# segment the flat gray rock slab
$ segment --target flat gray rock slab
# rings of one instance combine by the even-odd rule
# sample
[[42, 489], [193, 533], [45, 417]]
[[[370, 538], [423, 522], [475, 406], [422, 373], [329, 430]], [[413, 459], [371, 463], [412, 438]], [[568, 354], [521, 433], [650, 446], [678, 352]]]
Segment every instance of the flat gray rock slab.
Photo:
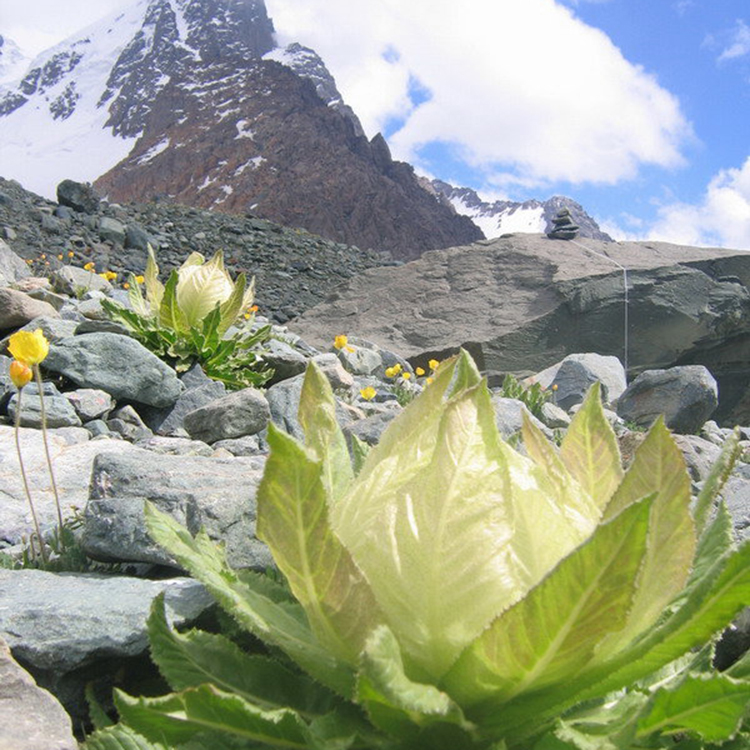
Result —
[[0, 634], [7, 642], [16, 658], [36, 669], [47, 670], [59, 674], [66, 673], [107, 656], [123, 657], [140, 655], [147, 647], [146, 622], [152, 601], [159, 593], [164, 592], [169, 619], [178, 626], [193, 621], [215, 601], [199, 582], [185, 577], [156, 581], [123, 576], [92, 573], [54, 573], [30, 569], [20, 570], [0, 570]]
[[5, 641], [0, 637], [0, 750], [77, 750], [79, 746], [72, 733], [71, 720], [59, 702], [48, 691], [38, 687], [30, 674], [15, 662]]
[[[123, 441], [107, 440], [72, 442], [69, 430], [48, 432], [50, 450], [55, 478], [64, 516], [71, 514], [73, 508], [83, 509], [88, 499], [91, 470], [95, 456], [104, 453], [125, 453], [136, 450], [132, 445]], [[0, 540], [12, 545], [21, 542], [22, 536], [28, 536], [33, 529], [33, 523], [23, 485], [12, 426], [0, 425]], [[55, 503], [47, 465], [41, 431], [30, 428], [20, 428], [20, 440], [23, 459], [37, 513], [43, 530], [57, 523]]]
[[94, 462], [90, 497], [84, 513], [83, 549], [93, 558], [112, 561], [128, 561], [175, 565], [170, 555], [150, 538], [145, 527], [144, 504], [147, 499], [160, 510], [173, 516], [194, 535], [203, 527], [212, 539], [226, 543], [228, 560], [232, 566], [264, 569], [273, 563], [270, 552], [255, 536], [256, 510], [255, 495], [262, 476], [265, 458], [214, 458], [157, 454], [136, 448], [131, 454], [103, 454]]

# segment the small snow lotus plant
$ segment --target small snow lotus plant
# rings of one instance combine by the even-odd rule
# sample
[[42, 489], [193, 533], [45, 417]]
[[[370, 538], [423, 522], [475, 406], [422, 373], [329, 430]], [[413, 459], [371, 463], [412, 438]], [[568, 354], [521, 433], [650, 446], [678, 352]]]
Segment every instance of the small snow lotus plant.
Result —
[[527, 421], [524, 430], [526, 458], [499, 439], [488, 389], [464, 352], [439, 366], [433, 382], [394, 420], [375, 447], [353, 466], [335, 415], [334, 399], [325, 377], [312, 364], [306, 373], [299, 414], [306, 436], [304, 445], [271, 425], [268, 436], [271, 450], [258, 494], [257, 535], [267, 543], [286, 581], [228, 568], [223, 552], [201, 532], [194, 538], [172, 518], [147, 505], [149, 532], [209, 589], [238, 622], [270, 646], [264, 655], [247, 655], [223, 637], [196, 631], [177, 633], [168, 626], [160, 600], [153, 607], [149, 625], [153, 658], [176, 692], [158, 699], [115, 695], [122, 724], [92, 734], [86, 748], [282, 748], [417, 750], [607, 750], [646, 748], [749, 747], [750, 658], [746, 657], [721, 674], [712, 668], [712, 639], [750, 599], [750, 545], [732, 549], [732, 524], [724, 506], [713, 512], [714, 497], [737, 449], [733, 440], [699, 498], [691, 504], [690, 483], [680, 452], [661, 421], [654, 425], [627, 472], [623, 471], [615, 437], [603, 415], [596, 386], [574, 419], [559, 452]]
[[[253, 309], [254, 281], [247, 283], [245, 275], [241, 273], [234, 283], [225, 267], [220, 250], [207, 262], [198, 252], [191, 253], [179, 269], [173, 269], [165, 286], [158, 280], [159, 270], [153, 250], [149, 245], [147, 266], [142, 277], [129, 274], [128, 293], [131, 309], [110, 300], [103, 300], [102, 305], [111, 318], [125, 325], [140, 342], [160, 357], [173, 363], [178, 372], [185, 371], [196, 362], [200, 363], [207, 375], [234, 388], [259, 385], [267, 381], [272, 373], [263, 363], [259, 346], [270, 336], [270, 327], [250, 328], [254, 316], [246, 311]], [[233, 333], [229, 333], [230, 328], [239, 321], [243, 324]], [[142, 295], [140, 279], [147, 295]]]

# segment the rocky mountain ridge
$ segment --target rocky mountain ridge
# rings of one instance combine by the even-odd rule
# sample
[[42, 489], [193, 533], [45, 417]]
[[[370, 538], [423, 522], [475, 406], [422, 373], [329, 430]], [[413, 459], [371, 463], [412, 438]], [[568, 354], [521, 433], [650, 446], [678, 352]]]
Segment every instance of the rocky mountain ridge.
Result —
[[368, 142], [354, 113], [344, 103], [329, 72], [314, 51], [293, 44], [280, 50], [263, 0], [140, 0], [41, 55], [23, 79], [0, 95], [0, 135], [6, 145], [5, 174], [50, 197], [55, 184], [64, 178], [98, 182], [113, 201], [162, 199], [234, 213], [253, 211], [256, 215], [319, 233], [333, 240], [388, 251], [401, 258], [416, 257], [425, 250], [479, 239], [480, 229], [422, 189], [411, 167], [393, 160], [380, 135]]
[[559, 211], [564, 208], [569, 209], [574, 223], [580, 227], [579, 236], [608, 242], [613, 240], [611, 236], [601, 230], [595, 219], [589, 215], [581, 205], [572, 199], [564, 196], [555, 196], [543, 201], [532, 199], [521, 202], [507, 200], [485, 201], [471, 188], [457, 187], [438, 179], [428, 181], [427, 186], [456, 210], [460, 214], [470, 217], [489, 239], [513, 232], [548, 233], [553, 227], [553, 220]]
[[0, 237], [36, 271], [43, 273], [63, 262], [81, 266], [92, 261], [97, 271], [116, 271], [122, 284], [127, 272], [142, 273], [145, 267], [147, 242], [156, 249], [161, 268], [165, 273], [181, 264], [190, 252], [197, 251], [209, 257], [218, 249], [223, 249], [227, 266], [234, 278], [241, 270], [256, 278], [256, 300], [264, 314], [276, 322], [284, 322], [321, 301], [330, 290], [350, 276], [375, 266], [393, 262], [389, 255], [329, 241], [305, 231], [283, 227], [267, 220], [244, 216], [236, 216], [167, 203], [140, 203], [129, 205], [92, 204], [87, 211], [78, 211], [26, 191], [17, 182], [0, 179]]

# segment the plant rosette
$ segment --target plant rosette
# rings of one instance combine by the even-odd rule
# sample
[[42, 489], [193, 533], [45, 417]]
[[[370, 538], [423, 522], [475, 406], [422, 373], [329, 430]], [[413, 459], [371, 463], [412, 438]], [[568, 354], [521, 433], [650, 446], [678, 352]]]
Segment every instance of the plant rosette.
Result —
[[750, 544], [733, 549], [731, 519], [723, 504], [713, 513], [714, 500], [737, 454], [738, 436], [732, 437], [698, 498], [691, 502], [690, 482], [681, 453], [661, 420], [657, 420], [626, 473], [594, 385], [557, 451], [527, 418], [523, 428], [526, 457], [499, 439], [488, 388], [467, 353], [439, 365], [432, 383], [392, 422], [372, 450], [354, 442], [353, 462], [337, 420], [329, 382], [313, 364], [306, 371], [299, 412], [304, 444], [269, 424], [270, 453], [258, 494], [257, 535], [269, 545], [283, 580], [228, 568], [224, 553], [202, 531], [194, 538], [172, 518], [146, 505], [149, 533], [210, 590], [241, 625], [269, 645], [271, 655], [245, 654], [221, 635], [174, 632], [166, 623], [162, 602], [155, 602], [149, 624], [153, 658], [175, 692], [157, 699], [115, 694], [121, 723], [93, 734], [86, 748], [104, 750], [125, 737], [136, 748], [288, 747], [316, 749], [377, 748], [392, 750], [632, 750], [643, 748], [745, 748], [749, 746], [750, 658], [746, 656], [722, 674], [711, 668], [714, 638], [750, 600]]

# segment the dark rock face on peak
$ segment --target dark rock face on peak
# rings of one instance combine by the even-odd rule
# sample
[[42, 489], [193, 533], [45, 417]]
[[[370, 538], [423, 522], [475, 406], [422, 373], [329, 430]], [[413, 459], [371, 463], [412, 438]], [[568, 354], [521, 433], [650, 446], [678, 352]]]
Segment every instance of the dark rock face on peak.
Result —
[[412, 259], [426, 250], [478, 240], [483, 236], [467, 217], [460, 216], [422, 188], [410, 165], [393, 161], [384, 139], [376, 136], [371, 143], [357, 133], [353, 122], [321, 100], [312, 82], [273, 60], [233, 60], [222, 63], [194, 63], [182, 76], [176, 76], [148, 103], [151, 110], [144, 133], [129, 156], [95, 182], [97, 189], [116, 202], [159, 199], [232, 213], [251, 213], [288, 226], [299, 227], [336, 241], [390, 252], [397, 258]]
[[178, 76], [197, 61], [204, 63], [220, 63], [228, 59], [257, 58], [274, 48], [274, 31], [263, 0], [182, 0], [177, 10], [169, 0], [155, 0], [149, 6], [142, 26], [120, 55], [108, 79], [100, 104], [113, 100], [109, 109], [110, 117], [106, 124], [118, 135], [133, 136], [142, 134], [146, 117], [151, 108], [151, 101], [164, 86], [166, 77]]

